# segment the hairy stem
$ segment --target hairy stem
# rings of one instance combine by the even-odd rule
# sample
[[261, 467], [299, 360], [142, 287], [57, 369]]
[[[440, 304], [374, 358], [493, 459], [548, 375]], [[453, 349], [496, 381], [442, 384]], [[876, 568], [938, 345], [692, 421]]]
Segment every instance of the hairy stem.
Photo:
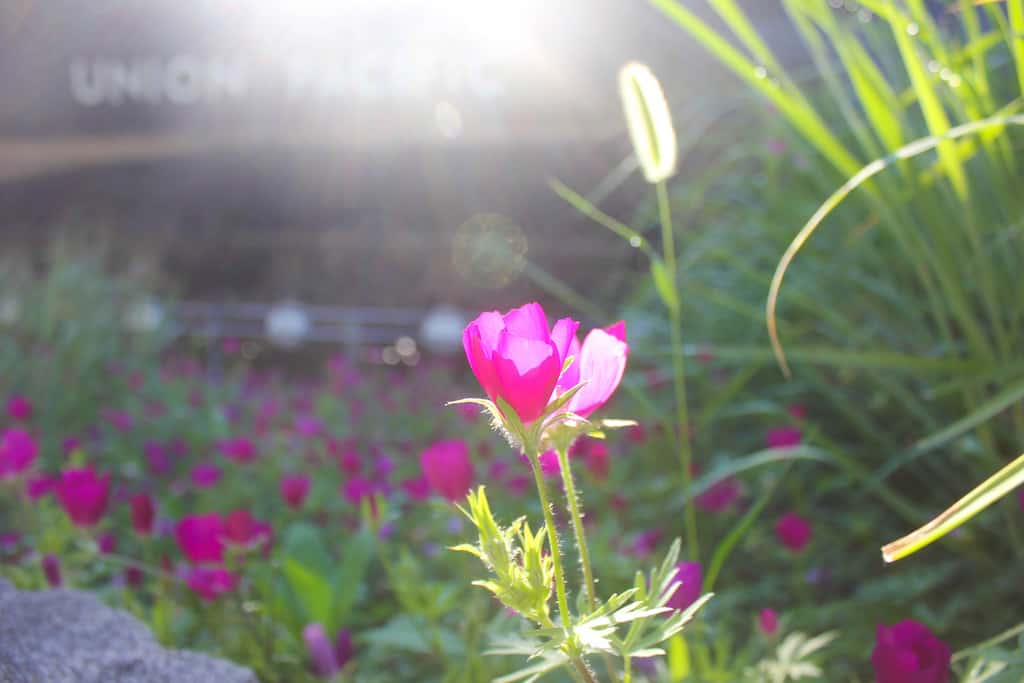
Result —
[[589, 610], [595, 610], [597, 603], [597, 599], [590, 555], [584, 531], [580, 506], [568, 457], [567, 449], [561, 448], [557, 452], [563, 483], [580, 558]]
[[560, 550], [557, 534], [546, 485], [539, 463], [539, 455], [535, 452], [527, 453], [533, 473], [544, 516], [549, 545], [553, 563], [555, 578], [557, 601], [563, 629], [568, 636], [570, 632], [571, 615], [569, 610]]

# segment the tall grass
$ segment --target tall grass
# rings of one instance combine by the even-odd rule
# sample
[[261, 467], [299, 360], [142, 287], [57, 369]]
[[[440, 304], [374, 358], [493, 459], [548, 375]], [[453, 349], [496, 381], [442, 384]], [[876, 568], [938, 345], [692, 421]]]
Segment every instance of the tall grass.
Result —
[[[796, 610], [804, 627], [832, 628], [854, 606], [865, 621], [880, 622], [900, 614], [918, 617], [963, 644], [1014, 624], [1006, 606], [1019, 604], [1014, 556], [1023, 548], [1018, 505], [1007, 501], [909, 567], [882, 570], [877, 545], [932, 516], [1019, 453], [1019, 435], [1024, 432], [1024, 352], [1018, 343], [1024, 322], [1024, 283], [1019, 276], [1024, 199], [1019, 190], [1020, 113], [1024, 83], [1024, 4], [952, 2], [935, 14], [921, 0], [860, 2], [851, 12], [818, 0], [781, 0], [816, 69], [812, 80], [788, 71], [734, 0], [705, 0], [729, 32], [718, 32], [680, 1], [652, 0], [653, 4], [736, 75], [752, 93], [741, 114], [691, 140], [682, 130], [683, 150], [705, 162], [669, 187], [680, 258], [677, 283], [690, 358], [707, 358], [689, 382], [695, 458], [707, 472], [686, 492], [666, 490], [676, 508], [719, 478], [772, 463], [761, 442], [764, 427], [787, 422], [786, 403], [807, 403], [806, 448], [788, 459], [805, 461], [786, 470], [774, 504], [816, 510], [833, 543], [816, 560], [832, 572], [828, 592]], [[605, 215], [578, 191], [555, 187], [576, 208], [644, 250], [657, 250], [658, 205], [654, 197], [631, 217]], [[731, 607], [769, 599], [781, 581], [735, 561], [724, 563], [716, 615], [723, 621]], [[634, 317], [652, 322], [651, 333], [634, 348], [651, 365], [668, 362], [666, 331], [640, 312], [657, 305], [659, 294], [652, 283], [639, 289], [630, 303]], [[708, 101], [702, 93], [678, 93], [677, 122]], [[652, 410], [665, 412], [667, 399], [637, 384], [634, 395]], [[755, 489], [773, 490], [772, 474], [761, 474]], [[740, 544], [747, 552], [761, 547], [755, 533]], [[722, 555], [721, 541], [709, 555]]]

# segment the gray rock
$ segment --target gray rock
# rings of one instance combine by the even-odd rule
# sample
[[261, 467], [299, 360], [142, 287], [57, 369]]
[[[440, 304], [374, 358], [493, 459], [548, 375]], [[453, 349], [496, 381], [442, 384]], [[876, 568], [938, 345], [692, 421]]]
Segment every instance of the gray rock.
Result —
[[0, 683], [258, 683], [254, 674], [245, 668], [201, 654], [164, 649], [145, 625], [127, 612], [110, 608], [89, 593], [67, 590], [54, 590], [39, 592], [20, 592], [0, 578]]

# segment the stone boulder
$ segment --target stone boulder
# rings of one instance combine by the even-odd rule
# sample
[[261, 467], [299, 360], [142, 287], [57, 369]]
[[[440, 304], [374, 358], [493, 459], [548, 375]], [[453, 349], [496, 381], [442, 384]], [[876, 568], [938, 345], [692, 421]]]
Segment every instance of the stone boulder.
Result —
[[144, 624], [127, 612], [110, 608], [88, 593], [70, 590], [53, 590], [38, 592], [20, 592], [0, 578], [0, 683], [258, 683], [254, 674], [243, 667], [205, 655], [163, 648]]

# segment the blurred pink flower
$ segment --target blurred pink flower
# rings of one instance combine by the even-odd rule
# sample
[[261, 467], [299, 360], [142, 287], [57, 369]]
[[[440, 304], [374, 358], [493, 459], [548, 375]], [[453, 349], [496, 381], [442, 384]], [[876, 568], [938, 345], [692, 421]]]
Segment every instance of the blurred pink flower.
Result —
[[774, 609], [768, 608], [763, 608], [758, 615], [758, 625], [760, 630], [764, 635], [769, 636], [774, 635], [778, 628], [778, 616]]
[[216, 567], [191, 567], [186, 574], [186, 582], [189, 588], [199, 596], [203, 601], [211, 602], [224, 593], [234, 590], [237, 585], [238, 577], [224, 568]]
[[677, 610], [684, 610], [696, 601], [701, 595], [703, 577], [701, 564], [697, 562], [685, 561], [677, 564], [673, 580], [681, 582], [666, 603], [667, 607]]
[[876, 644], [871, 656], [871, 662], [875, 672], [876, 683], [947, 683], [950, 676], [951, 652], [949, 647], [939, 639], [924, 625], [912, 620], [905, 620], [891, 626], [879, 625], [876, 634]]
[[59, 588], [62, 584], [62, 579], [58, 557], [52, 554], [47, 554], [43, 556], [41, 563], [43, 573], [48, 585], [52, 588]]
[[728, 510], [738, 499], [740, 495], [740, 488], [736, 478], [730, 477], [714, 484], [703, 493], [695, 498], [695, 504], [703, 511], [716, 513]]
[[27, 431], [19, 428], [12, 428], [4, 431], [0, 439], [0, 480], [12, 478], [22, 473], [34, 462], [38, 455], [38, 447], [35, 441]]
[[217, 449], [227, 458], [236, 462], [243, 463], [249, 463], [256, 459], [257, 455], [257, 450], [252, 440], [243, 436], [241, 436], [219, 442]]
[[7, 404], [7, 412], [9, 417], [16, 421], [27, 421], [31, 420], [34, 410], [32, 402], [23, 395], [12, 395]]
[[582, 452], [587, 469], [598, 479], [603, 481], [608, 477], [610, 466], [610, 453], [608, 447], [603, 441], [592, 439], [582, 439], [576, 442], [579, 448]]
[[222, 472], [218, 466], [206, 463], [200, 463], [193, 467], [190, 473], [190, 477], [193, 484], [196, 488], [205, 489], [213, 487], [219, 482]]
[[153, 500], [148, 494], [142, 493], [133, 496], [130, 501], [132, 516], [132, 524], [135, 531], [141, 535], [147, 535], [152, 534], [155, 516], [155, 506]]
[[26, 494], [31, 501], [36, 501], [50, 494], [54, 489], [57, 483], [58, 479], [49, 475], [42, 474], [27, 478], [25, 488]]
[[81, 440], [77, 437], [72, 436], [65, 438], [62, 442], [62, 452], [65, 457], [70, 456], [75, 451], [79, 449], [81, 445]]
[[505, 487], [509, 494], [518, 497], [522, 497], [529, 490], [533, 483], [530, 477], [523, 475], [518, 475], [509, 478], [505, 483]]
[[170, 470], [171, 462], [167, 452], [161, 444], [153, 441], [149, 441], [144, 444], [143, 450], [148, 463], [149, 470], [152, 475], [159, 476], [165, 474]]
[[224, 520], [224, 540], [231, 545], [245, 548], [268, 547], [272, 540], [273, 534], [273, 529], [270, 523], [255, 519], [247, 509], [239, 509], [228, 514]]
[[542, 473], [546, 476], [553, 477], [560, 475], [561, 469], [557, 453], [555, 450], [547, 450], [539, 456], [539, 461]]
[[436, 442], [421, 453], [421, 468], [434, 491], [451, 502], [459, 501], [465, 496], [473, 482], [474, 470], [467, 444], [459, 439]]
[[342, 488], [342, 493], [346, 500], [355, 505], [359, 504], [362, 499], [373, 495], [376, 491], [376, 487], [373, 482], [361, 477], [353, 477], [346, 482]]
[[209, 563], [219, 563], [223, 561], [224, 553], [224, 538], [226, 531], [224, 521], [220, 515], [215, 513], [201, 515], [188, 515], [180, 519], [175, 528], [175, 537], [178, 545], [182, 552], [192, 564]]
[[299, 436], [307, 438], [313, 438], [322, 434], [324, 430], [322, 421], [317, 417], [310, 415], [301, 415], [295, 418], [294, 425], [294, 430]]
[[117, 543], [117, 537], [111, 532], [106, 532], [99, 535], [97, 539], [97, 546], [101, 554], [111, 554], [116, 551]]
[[125, 411], [117, 410], [109, 410], [105, 412], [104, 418], [116, 429], [122, 432], [127, 432], [132, 428], [134, 421], [132, 415]]
[[646, 442], [648, 438], [647, 431], [643, 424], [639, 423], [625, 429], [627, 440], [634, 444], [642, 444]]
[[811, 540], [812, 530], [810, 523], [795, 512], [788, 512], [779, 519], [775, 526], [775, 533], [779, 541], [789, 550], [795, 552], [801, 551]]
[[308, 476], [297, 474], [283, 477], [280, 482], [280, 491], [282, 498], [288, 506], [294, 509], [299, 509], [303, 504], [310, 490], [311, 482]]
[[425, 475], [420, 476], [407, 479], [401, 483], [401, 487], [412, 501], [422, 501], [429, 498], [432, 490], [429, 481]]
[[62, 471], [60, 480], [55, 487], [57, 498], [73, 523], [79, 527], [90, 527], [98, 523], [106, 511], [110, 487], [110, 473], [98, 477], [92, 468], [79, 468]]
[[641, 558], [645, 558], [651, 554], [655, 549], [662, 536], [662, 531], [655, 529], [641, 532], [635, 536], [628, 549], [628, 553]]
[[798, 427], [786, 426], [773, 429], [769, 431], [766, 437], [766, 442], [769, 448], [778, 449], [795, 447], [801, 444], [802, 438], [802, 432]]
[[476, 422], [481, 416], [481, 410], [480, 406], [472, 404], [458, 404], [456, 407], [457, 412], [461, 415], [464, 420], [470, 423]]
[[340, 669], [335, 650], [323, 626], [316, 623], [306, 625], [303, 631], [303, 638], [313, 671], [317, 675], [323, 678], [332, 678]]

